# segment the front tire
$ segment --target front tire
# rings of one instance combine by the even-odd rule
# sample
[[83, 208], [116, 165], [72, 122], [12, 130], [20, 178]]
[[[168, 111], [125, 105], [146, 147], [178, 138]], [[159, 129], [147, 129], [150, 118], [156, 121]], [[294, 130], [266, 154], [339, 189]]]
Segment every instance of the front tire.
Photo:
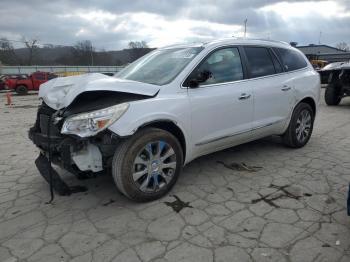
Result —
[[289, 147], [296, 148], [300, 148], [306, 145], [310, 138], [313, 130], [314, 118], [314, 112], [310, 105], [306, 103], [301, 102], [296, 106], [294, 110], [287, 130], [283, 136], [283, 140], [285, 144]]
[[337, 105], [339, 104], [341, 100], [341, 96], [339, 91], [339, 87], [333, 84], [330, 84], [330, 85], [326, 87], [325, 94], [325, 101], [327, 105], [332, 106]]
[[161, 129], [153, 128], [146, 128], [139, 131], [131, 137], [120, 144], [117, 149], [114, 155], [112, 165], [112, 174], [117, 187], [125, 196], [133, 200], [141, 202], [156, 200], [166, 194], [174, 185], [182, 169], [183, 161], [183, 152], [179, 141], [170, 133]]
[[20, 85], [18, 86], [17, 86], [15, 90], [18, 95], [26, 95], [28, 92], [28, 90], [26, 86], [24, 85]]

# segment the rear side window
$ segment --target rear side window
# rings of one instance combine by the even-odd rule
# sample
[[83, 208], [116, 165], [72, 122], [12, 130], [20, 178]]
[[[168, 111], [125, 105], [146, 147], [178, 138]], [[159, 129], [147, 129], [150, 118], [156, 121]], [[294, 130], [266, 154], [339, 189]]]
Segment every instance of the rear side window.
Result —
[[276, 73], [282, 73], [283, 71], [283, 69], [275, 54], [273, 54], [275, 53], [271, 51], [271, 54], [273, 61], [275, 67]]
[[279, 55], [284, 67], [286, 71], [290, 71], [297, 70], [303, 68], [304, 68], [308, 65], [307, 64], [303, 56], [298, 52], [290, 49], [278, 48], [273, 48], [278, 51], [277, 52]]
[[40, 73], [36, 74], [35, 75], [35, 79], [38, 80], [45, 80], [45, 75]]
[[275, 68], [271, 57], [269, 52], [267, 48], [263, 47], [244, 47], [247, 58], [250, 71], [250, 74], [251, 78], [260, 77], [275, 74]]

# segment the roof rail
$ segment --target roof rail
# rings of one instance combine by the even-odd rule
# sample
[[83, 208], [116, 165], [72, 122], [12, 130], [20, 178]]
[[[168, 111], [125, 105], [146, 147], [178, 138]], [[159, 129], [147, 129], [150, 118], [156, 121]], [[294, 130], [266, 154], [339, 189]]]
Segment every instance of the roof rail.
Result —
[[290, 46], [290, 44], [284, 41], [276, 40], [267, 39], [261, 38], [255, 38], [239, 37], [233, 37], [239, 39], [254, 40], [269, 42], [279, 43], [282, 44]]

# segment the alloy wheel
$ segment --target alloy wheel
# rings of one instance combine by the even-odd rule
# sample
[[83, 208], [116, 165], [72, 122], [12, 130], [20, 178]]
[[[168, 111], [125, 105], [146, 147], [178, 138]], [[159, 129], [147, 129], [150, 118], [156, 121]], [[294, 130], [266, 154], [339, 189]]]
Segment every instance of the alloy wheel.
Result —
[[309, 137], [311, 128], [311, 123], [312, 119], [311, 114], [307, 109], [305, 109], [301, 111], [296, 123], [296, 129], [295, 131], [298, 142], [302, 143]]
[[167, 143], [163, 141], [154, 141], [145, 145], [137, 154], [133, 164], [132, 176], [134, 182], [137, 186], [142, 192], [150, 193], [157, 192], [165, 186], [170, 183], [174, 176], [176, 169], [177, 162], [176, 161], [176, 155], [174, 149]]

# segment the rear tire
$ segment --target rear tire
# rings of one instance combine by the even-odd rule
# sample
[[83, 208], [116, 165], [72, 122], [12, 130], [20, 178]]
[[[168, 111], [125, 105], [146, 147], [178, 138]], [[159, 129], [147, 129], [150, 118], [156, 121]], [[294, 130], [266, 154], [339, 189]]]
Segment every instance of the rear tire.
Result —
[[24, 85], [20, 85], [16, 87], [16, 90], [15, 90], [18, 95], [26, 95], [28, 92], [28, 90], [26, 86]]
[[283, 136], [283, 141], [286, 146], [294, 148], [300, 148], [306, 145], [310, 138], [313, 130], [314, 118], [314, 113], [312, 108], [309, 104], [301, 102], [296, 106], [294, 110], [287, 130]]
[[340, 104], [341, 98], [339, 90], [340, 88], [337, 86], [333, 84], [331, 84], [326, 88], [325, 93], [325, 101], [327, 105], [332, 106]]
[[[112, 165], [112, 174], [117, 187], [121, 193], [130, 199], [141, 202], [156, 200], [166, 194], [174, 185], [182, 169], [183, 161], [183, 152], [179, 141], [170, 133], [161, 129], [153, 128], [146, 128], [139, 131], [131, 137], [122, 142], [118, 147], [114, 155]], [[169, 153], [171, 155], [166, 157]], [[173, 167], [166, 167], [171, 165]]]

